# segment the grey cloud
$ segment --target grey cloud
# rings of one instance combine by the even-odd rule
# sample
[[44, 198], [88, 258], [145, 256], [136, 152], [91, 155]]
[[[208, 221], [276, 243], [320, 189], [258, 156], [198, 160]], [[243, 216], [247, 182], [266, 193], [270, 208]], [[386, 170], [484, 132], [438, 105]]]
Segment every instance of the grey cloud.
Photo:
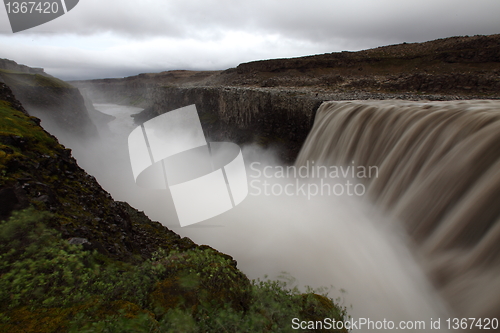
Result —
[[87, 0], [81, 2], [71, 13], [44, 28], [81, 34], [90, 34], [107, 31], [139, 38], [146, 36], [169, 36], [183, 38], [207, 38], [217, 40], [220, 31], [251, 31], [259, 33], [278, 34], [290, 38], [312, 40], [326, 40], [338, 38], [372, 38], [392, 40], [424, 40], [452, 35], [471, 34], [489, 34], [498, 32], [500, 25], [497, 15], [500, 11], [500, 2], [495, 0], [424, 0], [418, 1], [384, 0], [380, 1], [364, 0], [339, 1], [335, 0], [312, 0], [308, 1], [292, 0], [264, 0], [244, 1], [222, 0], [202, 1], [196, 0], [174, 1], [135, 1], [129, 0], [111, 1]]
[[[5, 30], [0, 36], [0, 55], [33, 66], [45, 67], [49, 73], [66, 79], [127, 76], [143, 72], [154, 72], [172, 69], [224, 69], [242, 62], [261, 59], [298, 56], [346, 50], [357, 50], [404, 42], [417, 42], [458, 35], [492, 34], [500, 32], [500, 0], [422, 0], [418, 1], [384, 0], [308, 0], [263, 0], [245, 1], [225, 0], [143, 1], [121, 0], [86, 0], [80, 2], [71, 12], [51, 22], [18, 34], [8, 33], [3, 21], [0, 29]], [[7, 15], [0, 11], [0, 21]]]

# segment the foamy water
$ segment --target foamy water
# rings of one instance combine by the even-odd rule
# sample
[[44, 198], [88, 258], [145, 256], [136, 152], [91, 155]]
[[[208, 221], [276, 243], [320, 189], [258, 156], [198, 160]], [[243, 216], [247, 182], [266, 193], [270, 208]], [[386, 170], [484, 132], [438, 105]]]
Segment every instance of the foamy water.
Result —
[[[424, 149], [443, 155], [446, 147], [452, 150], [456, 143], [491, 123], [490, 119], [498, 117], [494, 111], [484, 111], [484, 104], [472, 106], [469, 111], [453, 111], [455, 105], [449, 101], [444, 109], [460, 115], [450, 115], [451, 119], [468, 117], [467, 112], [474, 113], [478, 119], [475, 123], [462, 119], [463, 129], [456, 129], [444, 110], [429, 116], [429, 104], [417, 102], [418, 113], [389, 118], [393, 111], [375, 111], [379, 106], [371, 103], [361, 119], [365, 122], [362, 132], [349, 113], [362, 114], [342, 104], [342, 113], [352, 121], [333, 131], [324, 127], [314, 140], [309, 139], [299, 158], [298, 166], [306, 160], [324, 161], [329, 158], [327, 165], [349, 165], [348, 161], [355, 160], [357, 165], [379, 165], [380, 171], [379, 178], [359, 181], [366, 186], [367, 193], [361, 196], [314, 195], [309, 197], [302, 195], [255, 195], [255, 190], [250, 189], [250, 194], [245, 201], [230, 211], [206, 221], [181, 229], [168, 191], [140, 189], [133, 181], [126, 143], [127, 134], [135, 127], [128, 116], [139, 110], [109, 105], [95, 108], [117, 117], [117, 122], [110, 124], [111, 136], [103, 141], [95, 142], [93, 148], [85, 153], [75, 152], [85, 163], [85, 168], [117, 199], [126, 201], [181, 235], [189, 237], [198, 244], [207, 244], [234, 257], [240, 269], [251, 278], [262, 278], [265, 274], [274, 279], [284, 271], [294, 277], [299, 286], [309, 285], [313, 287], [333, 286], [329, 295], [348, 308], [348, 313], [353, 319], [366, 318], [371, 320], [410, 321], [422, 321], [427, 325], [425, 331], [430, 330], [430, 321], [441, 317], [441, 331], [445, 331], [444, 320], [457, 315], [442, 298], [462, 292], [456, 299], [467, 297], [473, 309], [480, 313], [488, 313], [496, 300], [495, 293], [485, 293], [482, 285], [497, 286], [495, 272], [482, 269], [479, 275], [472, 269], [437, 292], [430, 279], [435, 277], [431, 273], [471, 253], [465, 250], [429, 256], [439, 244], [438, 236], [446, 240], [446, 223], [437, 229], [441, 234], [434, 234], [422, 249], [407, 232], [405, 217], [409, 214], [410, 203], [400, 204], [398, 200], [408, 200], [408, 192], [401, 190], [405, 172], [429, 170], [433, 158], [425, 159]], [[249, 176], [251, 162], [260, 162], [259, 168], [276, 165], [272, 152], [243, 146]], [[406, 147], [408, 165], [390, 164], [385, 156], [391, 156], [387, 149], [394, 146]], [[269, 182], [283, 187], [294, 180], [273, 178]], [[407, 214], [389, 214], [388, 206], [394, 205]], [[371, 113], [387, 114], [388, 119], [377, 119]], [[474, 206], [471, 198], [467, 207], [470, 212]], [[340, 126], [338, 118], [330, 125], [323, 126]], [[384, 196], [374, 199], [375, 190]], [[454, 177], [461, 172], [448, 170]], [[423, 213], [415, 206], [415, 214]], [[364, 155], [368, 161], [360, 162]], [[433, 130], [435, 123], [442, 124]], [[365, 126], [371, 122], [375, 127]], [[393, 132], [387, 130], [394, 125]], [[489, 245], [487, 238], [483, 244]], [[411, 122], [424, 122], [419, 125]]]
[[352, 163], [359, 166], [377, 166], [380, 171], [379, 177], [372, 179], [363, 179], [371, 201], [404, 229], [413, 245], [414, 252], [422, 256], [422, 264], [433, 283], [452, 308], [456, 316], [464, 318], [498, 318], [500, 314], [500, 299], [496, 296], [500, 290], [500, 270], [497, 265], [500, 260], [500, 207], [497, 202], [500, 195], [500, 100], [481, 100], [438, 102], [387, 101], [353, 101], [324, 103], [318, 111], [313, 128], [297, 160], [297, 165], [303, 165], [312, 160], [327, 165], [337, 164], [344, 165]]

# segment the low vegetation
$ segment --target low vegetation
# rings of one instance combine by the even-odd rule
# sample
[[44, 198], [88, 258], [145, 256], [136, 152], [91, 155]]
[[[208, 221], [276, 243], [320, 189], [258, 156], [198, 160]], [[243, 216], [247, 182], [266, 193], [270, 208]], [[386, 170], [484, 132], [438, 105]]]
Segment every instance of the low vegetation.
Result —
[[346, 316], [345, 309], [336, 305], [325, 295], [314, 294], [312, 289], [304, 295], [296, 288], [290, 288], [285, 281], [250, 281], [235, 266], [233, 262], [209, 247], [201, 247], [183, 252], [166, 252], [161, 250], [140, 264], [134, 265], [110, 259], [95, 251], [86, 251], [79, 245], [73, 245], [62, 239], [56, 230], [46, 227], [46, 223], [54, 217], [49, 213], [31, 208], [14, 212], [10, 218], [0, 223], [0, 331], [7, 332], [246, 332], [291, 332], [291, 319], [320, 320], [327, 317], [342, 321]]

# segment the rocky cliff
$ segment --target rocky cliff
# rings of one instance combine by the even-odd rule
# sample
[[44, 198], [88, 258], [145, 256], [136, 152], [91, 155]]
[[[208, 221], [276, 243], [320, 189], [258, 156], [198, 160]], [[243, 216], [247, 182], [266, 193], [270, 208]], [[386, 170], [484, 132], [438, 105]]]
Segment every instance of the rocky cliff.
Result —
[[320, 104], [321, 100], [307, 94], [298, 92], [256, 88], [252, 89], [236, 87], [157, 87], [152, 92], [152, 105], [143, 112], [135, 117], [136, 122], [140, 123], [168, 111], [192, 104], [196, 105], [205, 134], [211, 141], [228, 141], [240, 144], [251, 143], [257, 143], [263, 146], [278, 148], [281, 157], [285, 162], [293, 159], [307, 135], [314, 118], [314, 112]]
[[164, 228], [158, 223], [150, 223], [147, 227], [143, 227], [145, 217], [124, 203], [115, 202], [107, 192], [103, 190], [95, 179], [78, 166], [70, 151], [59, 144], [56, 138], [43, 130], [39, 125], [40, 120], [26, 114], [21, 104], [14, 97], [9, 87], [0, 83], [0, 91], [2, 119], [0, 127], [0, 220], [7, 218], [13, 211], [33, 206], [41, 210], [52, 212], [55, 217], [53, 227], [61, 231], [63, 238], [77, 237], [86, 238], [101, 252], [119, 259], [126, 259], [138, 254], [147, 257], [161, 244], [177, 244], [182, 248], [189, 248], [195, 245], [188, 239], [181, 240], [178, 236]]
[[278, 155], [284, 163], [293, 163], [314, 122], [316, 110], [322, 102], [330, 100], [353, 100], [376, 99], [443, 100], [468, 98], [463, 96], [451, 95], [381, 93], [371, 92], [351, 92], [327, 93], [309, 89], [292, 89], [281, 87], [266, 87], [214, 86], [180, 87], [169, 86], [152, 88], [150, 94], [150, 106], [134, 117], [137, 123], [142, 123], [163, 113], [191, 104], [195, 104], [197, 108], [205, 134], [211, 141], [228, 141], [240, 144], [246, 144], [255, 143], [265, 148], [271, 147], [276, 149]]
[[43, 75], [48, 77], [52, 77], [49, 74], [45, 73], [43, 68], [35, 68], [20, 64], [12, 60], [6, 59], [0, 59], [0, 68], [6, 70], [17, 72], [33, 74], [38, 74]]
[[11, 60], [2, 59], [0, 62], [0, 80], [9, 86], [18, 100], [23, 104], [29, 114], [37, 117], [42, 120], [42, 126], [64, 142], [72, 139], [80, 140], [98, 135], [96, 126], [92, 121], [90, 117], [83, 98], [78, 89], [62, 81], [47, 74], [40, 69], [17, 64]]

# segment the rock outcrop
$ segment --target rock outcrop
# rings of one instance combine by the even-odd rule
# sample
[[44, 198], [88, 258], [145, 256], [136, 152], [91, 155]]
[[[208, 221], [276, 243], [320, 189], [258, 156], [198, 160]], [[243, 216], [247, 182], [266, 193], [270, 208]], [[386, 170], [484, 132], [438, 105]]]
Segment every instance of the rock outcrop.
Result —
[[23, 105], [29, 114], [37, 117], [42, 120], [42, 126], [56, 136], [65, 143], [69, 140], [79, 140], [89, 138], [98, 135], [97, 128], [90, 118], [82, 96], [78, 89], [66, 83], [43, 72], [43, 69], [32, 68], [22, 65], [17, 65], [15, 62], [3, 59], [0, 63], [0, 80], [9, 86], [12, 90], [14, 95]]
[[0, 68], [6, 70], [17, 72], [33, 74], [37, 74], [44, 75], [44, 76], [51, 77], [49, 74], [45, 73], [43, 68], [35, 68], [20, 64], [14, 61], [7, 59], [0, 59]]
[[197, 108], [205, 134], [211, 141], [230, 141], [238, 144], [257, 143], [263, 146], [278, 148], [280, 156], [284, 161], [290, 161], [294, 159], [307, 135], [314, 119], [314, 113], [320, 104], [321, 100], [305, 94], [289, 91], [262, 89], [249, 89], [237, 87], [160, 87], [153, 90], [152, 97], [153, 105], [135, 117], [136, 122], [140, 123], [163, 113], [191, 104], [195, 104]]

